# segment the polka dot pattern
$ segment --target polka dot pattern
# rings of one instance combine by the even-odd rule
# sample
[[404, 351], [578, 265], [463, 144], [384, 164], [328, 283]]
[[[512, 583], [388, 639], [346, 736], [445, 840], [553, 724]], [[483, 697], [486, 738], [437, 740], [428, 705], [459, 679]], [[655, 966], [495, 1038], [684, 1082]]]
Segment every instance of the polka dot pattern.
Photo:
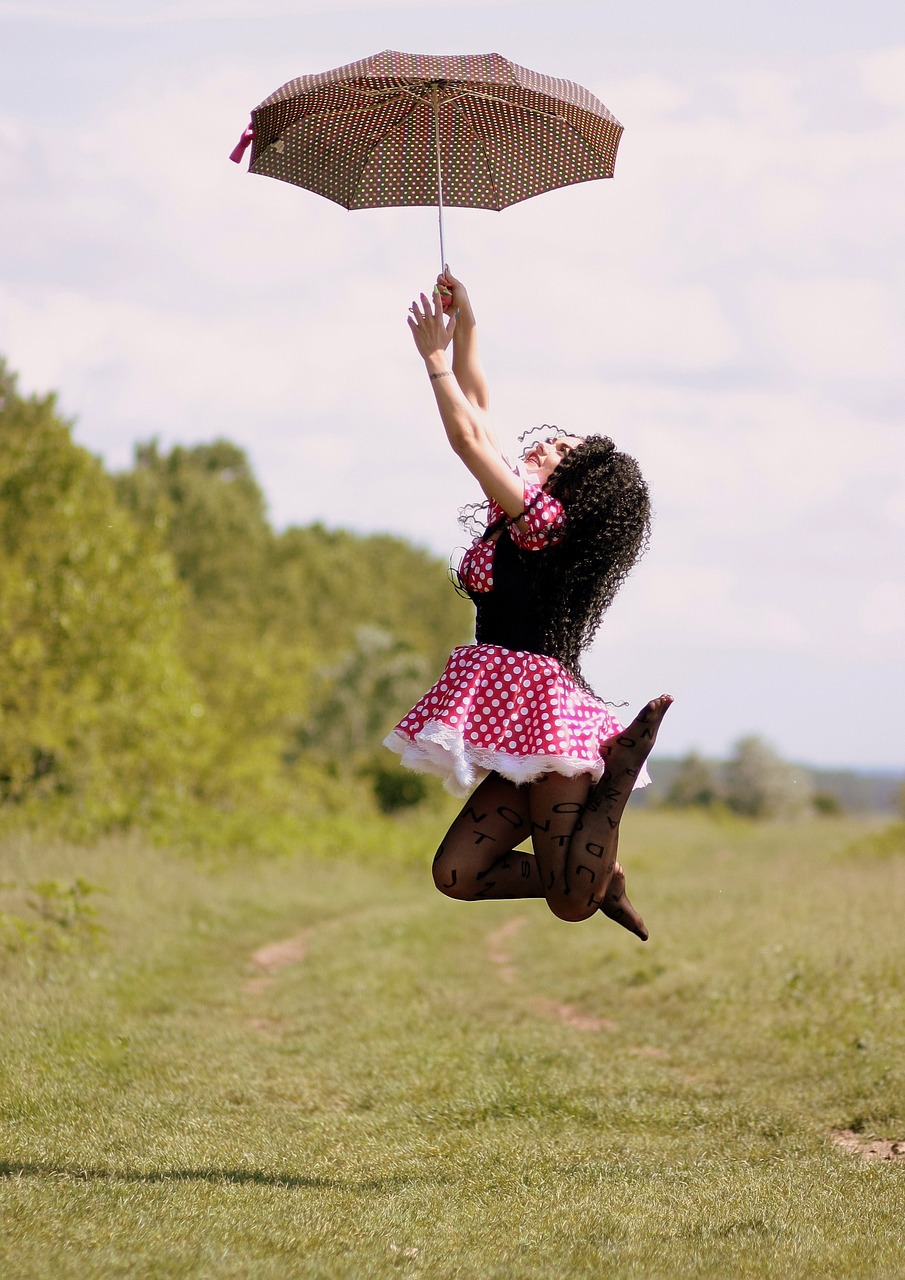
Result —
[[[509, 536], [521, 550], [539, 551], [561, 540], [565, 525], [565, 510], [558, 498], [546, 493], [539, 484], [525, 483], [525, 497], [524, 530], [513, 524], [499, 536]], [[497, 542], [478, 538], [464, 554], [458, 572], [460, 582], [467, 590], [482, 594], [493, 590], [493, 559]], [[488, 503], [488, 525], [505, 517], [505, 511], [491, 499]]]
[[441, 776], [454, 794], [467, 794], [491, 769], [516, 782], [528, 782], [550, 771], [572, 775], [587, 772], [598, 778], [602, 771], [601, 743], [621, 731], [621, 726], [604, 703], [578, 686], [554, 658], [487, 644], [464, 646], [453, 651], [441, 678], [399, 723], [386, 740], [386, 745], [401, 755], [403, 765]]
[[438, 199], [434, 113], [431, 103], [431, 85], [438, 85], [440, 149], [444, 205], [501, 209], [552, 188], [612, 176], [622, 127], [597, 98], [578, 84], [537, 74], [495, 54], [443, 57], [387, 51], [331, 71], [292, 80], [252, 111], [254, 138], [249, 170], [308, 188], [350, 209], [396, 205], [437, 205]]

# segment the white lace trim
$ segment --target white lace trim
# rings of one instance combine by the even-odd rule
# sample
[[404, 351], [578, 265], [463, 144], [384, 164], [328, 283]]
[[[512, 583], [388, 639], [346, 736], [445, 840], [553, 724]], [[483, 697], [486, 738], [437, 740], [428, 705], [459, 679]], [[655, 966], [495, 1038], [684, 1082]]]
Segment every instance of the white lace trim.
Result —
[[[476, 747], [464, 741], [461, 732], [434, 719], [425, 724], [415, 739], [398, 730], [393, 730], [384, 741], [385, 746], [399, 755], [404, 766], [414, 770], [440, 777], [446, 790], [458, 797], [467, 797], [490, 772], [495, 772], [519, 785], [535, 781], [550, 771], [570, 777], [588, 772], [596, 782], [603, 773], [604, 763], [602, 759], [591, 761], [576, 756], [544, 755], [515, 756], [500, 750]], [[644, 765], [634, 785], [638, 788], [650, 785], [651, 779]]]

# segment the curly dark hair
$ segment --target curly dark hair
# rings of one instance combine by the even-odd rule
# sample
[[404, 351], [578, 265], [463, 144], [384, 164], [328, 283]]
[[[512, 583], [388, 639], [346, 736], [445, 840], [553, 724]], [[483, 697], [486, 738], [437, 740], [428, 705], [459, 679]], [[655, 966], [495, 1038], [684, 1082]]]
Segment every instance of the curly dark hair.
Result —
[[536, 587], [544, 636], [544, 651], [555, 657], [585, 686], [579, 662], [580, 655], [592, 641], [604, 613], [636, 562], [648, 548], [651, 513], [649, 490], [635, 458], [618, 450], [610, 438], [591, 434], [562, 458], [543, 488], [562, 502], [567, 516], [563, 538], [546, 549], [537, 568]]
[[[634, 458], [618, 450], [610, 438], [591, 434], [563, 457], [543, 488], [561, 501], [567, 514], [564, 534], [547, 534], [550, 541], [542, 556], [533, 550], [518, 553], [531, 574], [533, 605], [542, 632], [541, 652], [556, 657], [581, 685], [592, 692], [580, 668], [580, 656], [593, 640], [602, 617], [634, 565], [648, 548], [651, 513], [648, 487]], [[485, 528], [487, 502], [468, 504], [460, 509], [459, 523], [470, 534], [488, 539], [514, 521], [504, 517]], [[548, 423], [522, 433], [520, 441], [538, 432], [554, 433], [552, 439], [564, 434]], [[451, 581], [463, 595], [470, 595], [456, 569], [450, 569]]]

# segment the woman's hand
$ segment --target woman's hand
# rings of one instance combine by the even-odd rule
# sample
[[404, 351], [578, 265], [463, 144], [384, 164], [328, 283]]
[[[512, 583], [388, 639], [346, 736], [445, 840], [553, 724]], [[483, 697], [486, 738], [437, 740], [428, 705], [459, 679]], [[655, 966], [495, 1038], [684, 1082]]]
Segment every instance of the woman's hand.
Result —
[[460, 280], [454, 277], [446, 264], [443, 271], [437, 278], [438, 285], [445, 289], [451, 297], [446, 307], [447, 312], [458, 317], [460, 325], [474, 325], [475, 319], [472, 306], [466, 289]]
[[452, 340], [455, 331], [457, 320], [455, 313], [447, 317], [443, 310], [439, 292], [435, 287], [432, 303], [424, 293], [420, 293], [420, 306], [418, 301], [413, 301], [407, 322], [412, 332], [416, 347], [425, 362], [430, 362], [431, 358], [443, 354]]

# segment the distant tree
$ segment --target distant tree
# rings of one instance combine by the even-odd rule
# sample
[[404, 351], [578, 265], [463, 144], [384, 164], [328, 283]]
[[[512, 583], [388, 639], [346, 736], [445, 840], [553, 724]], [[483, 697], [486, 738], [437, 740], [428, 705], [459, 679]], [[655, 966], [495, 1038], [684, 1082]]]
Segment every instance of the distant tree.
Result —
[[76, 810], [100, 823], [131, 822], [151, 797], [184, 786], [202, 746], [197, 713], [200, 695], [180, 655], [179, 634], [183, 594], [157, 532], [143, 529], [117, 504], [113, 483], [96, 458], [72, 442], [70, 425], [58, 416], [54, 396], [21, 398], [12, 375], [0, 362], [0, 641], [4, 665], [0, 696], [0, 802], [19, 803], [42, 797], [70, 795]]
[[225, 440], [162, 452], [156, 442], [137, 446], [133, 469], [116, 477], [120, 500], [146, 527], [160, 530], [186, 590], [181, 646], [185, 661], [200, 688], [211, 749], [195, 775], [203, 797], [228, 806], [267, 787], [281, 770], [289, 739], [308, 711], [310, 674], [315, 661], [308, 628], [290, 625], [286, 614], [286, 592], [278, 577], [276, 539], [267, 519], [265, 501], [244, 451]]
[[386, 761], [376, 757], [363, 771], [370, 777], [374, 796], [381, 811], [390, 814], [422, 803], [429, 795], [429, 782], [423, 774], [406, 769], [388, 757]]
[[695, 752], [691, 752], [680, 762], [665, 798], [665, 804], [670, 807], [681, 808], [697, 807], [708, 808], [719, 802], [722, 796], [722, 787], [716, 768]]
[[351, 645], [356, 628], [365, 625], [405, 636], [407, 644], [426, 658], [431, 671], [440, 672], [452, 647], [467, 642], [473, 632], [473, 612], [469, 602], [459, 597], [447, 579], [443, 563], [426, 551], [389, 535], [364, 536], [316, 525], [288, 528], [277, 540], [274, 580], [279, 585], [281, 614], [294, 628], [305, 627], [321, 648], [339, 650]]
[[814, 812], [824, 817], [837, 816], [845, 811], [843, 805], [837, 794], [827, 791], [815, 791], [811, 797], [811, 802]]
[[[359, 648], [361, 626], [394, 635], [404, 627], [408, 665], [417, 659], [422, 678], [441, 666], [451, 648], [466, 639], [471, 612], [446, 580], [442, 564], [426, 552], [388, 535], [364, 536], [314, 525], [274, 534], [267, 521], [264, 500], [244, 452], [223, 440], [163, 453], [155, 443], [138, 447], [134, 468], [117, 479], [121, 501], [148, 527], [162, 531], [187, 591], [183, 638], [184, 658], [203, 692], [206, 716], [219, 745], [203, 778], [205, 794], [261, 784], [264, 778], [298, 756], [301, 742], [314, 759], [325, 749], [332, 760], [346, 759], [346, 749], [324, 748], [305, 732], [312, 717], [327, 727], [327, 740], [361, 742], [363, 704], [343, 697], [323, 671]], [[389, 724], [404, 709], [402, 696], [396, 705], [383, 708]], [[326, 699], [331, 709], [325, 720], [320, 713]]]
[[311, 718], [303, 738], [306, 743], [315, 746], [319, 754], [340, 766], [362, 766], [392, 726], [400, 711], [423, 691], [427, 675], [425, 659], [387, 631], [371, 626], [357, 628], [354, 645], [337, 663], [320, 671], [321, 688], [314, 700]]
[[268, 571], [273, 554], [274, 536], [267, 521], [265, 500], [244, 451], [225, 439], [189, 447], [178, 446], [163, 454], [155, 441], [137, 446], [133, 470], [118, 475], [116, 483], [121, 502], [146, 524], [163, 530], [180, 577], [188, 586], [194, 599], [207, 609], [252, 611], [266, 591]]
[[726, 799], [729, 806], [740, 814], [757, 819], [793, 816], [806, 810], [810, 804], [812, 791], [810, 778], [804, 771], [786, 762], [758, 736], [748, 736], [740, 739], [726, 768]]

